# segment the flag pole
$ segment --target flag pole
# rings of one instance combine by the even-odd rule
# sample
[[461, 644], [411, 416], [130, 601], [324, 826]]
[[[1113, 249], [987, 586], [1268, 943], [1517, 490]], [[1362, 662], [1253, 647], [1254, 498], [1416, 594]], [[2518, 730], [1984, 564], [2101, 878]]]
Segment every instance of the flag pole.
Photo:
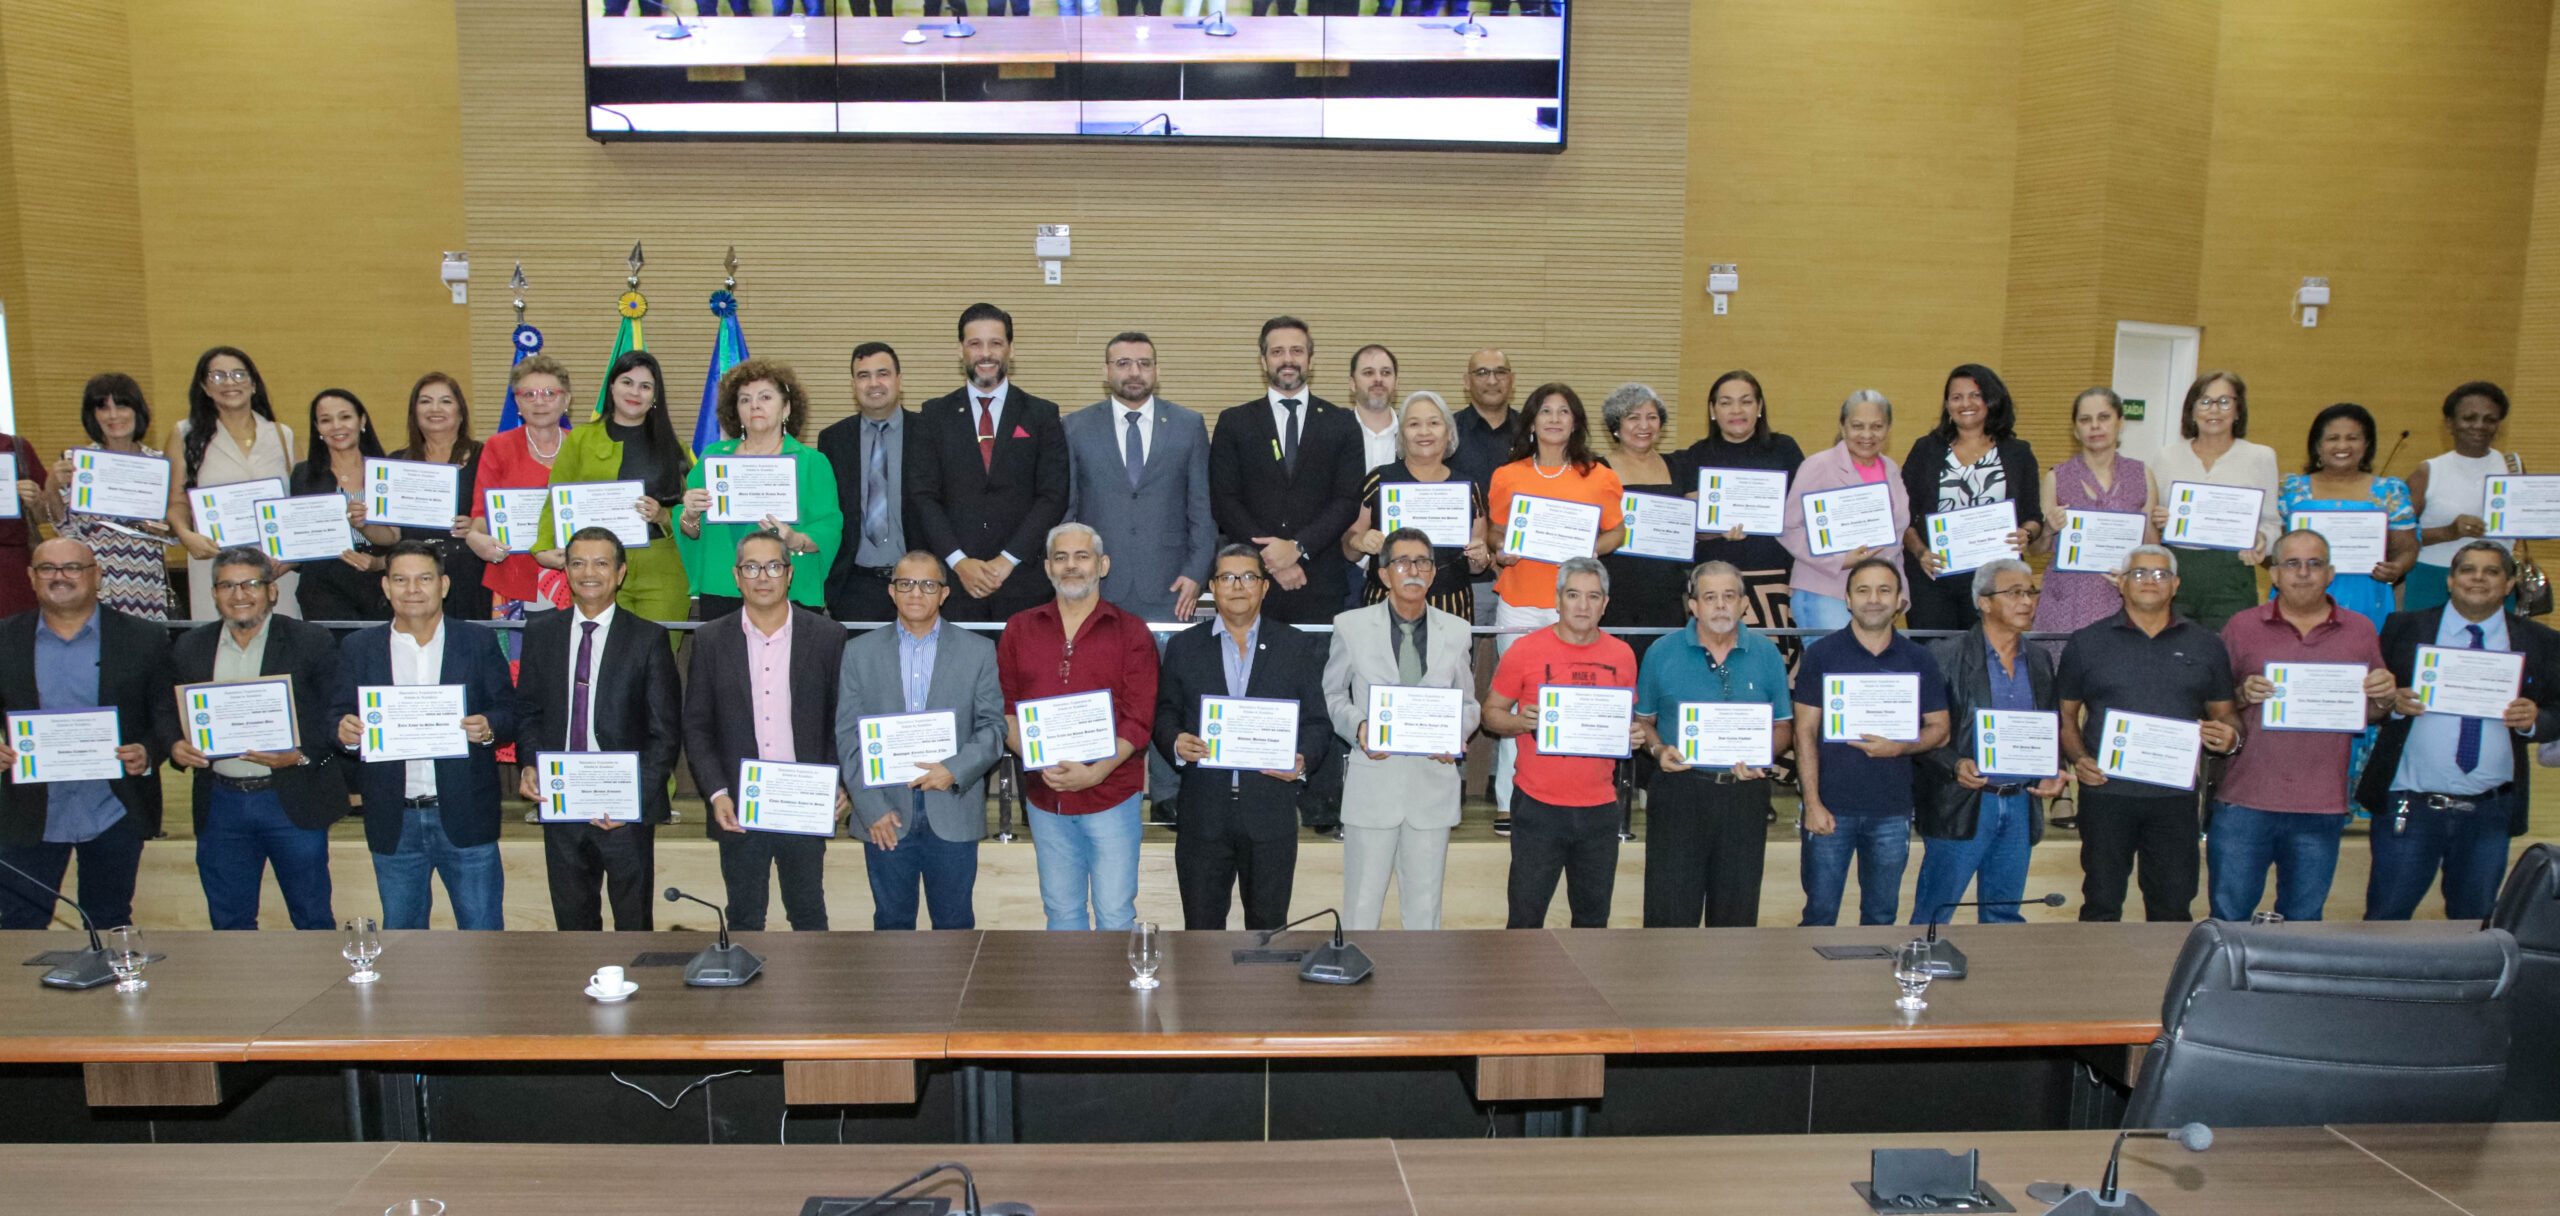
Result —
[[725, 275], [722, 288], [711, 294], [708, 307], [717, 319], [714, 347], [698, 411], [692, 446], [696, 456], [700, 455], [712, 444], [727, 438], [719, 424], [717, 410], [720, 381], [728, 370], [748, 358], [741, 325], [737, 319], [736, 285], [737, 256], [734, 246], [729, 246], [724, 259]]
[[611, 388], [611, 363], [630, 351], [646, 348], [641, 319], [648, 309], [648, 302], [639, 289], [641, 272], [645, 261], [642, 244], [636, 240], [628, 257], [627, 290], [616, 300], [620, 320], [615, 344], [605, 375], [601, 377], [594, 412], [601, 418], [609, 407]]

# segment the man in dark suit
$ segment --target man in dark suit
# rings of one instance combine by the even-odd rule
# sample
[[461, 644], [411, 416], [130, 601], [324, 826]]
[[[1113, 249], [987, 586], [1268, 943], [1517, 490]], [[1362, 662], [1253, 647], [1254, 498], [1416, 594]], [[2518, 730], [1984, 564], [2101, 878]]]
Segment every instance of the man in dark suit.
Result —
[[905, 468], [917, 456], [920, 431], [902, 404], [902, 374], [896, 351], [883, 342], [865, 342], [855, 347], [850, 364], [857, 414], [825, 427], [815, 444], [834, 470], [846, 530], [824, 589], [829, 614], [840, 621], [883, 621], [895, 618], [895, 608], [888, 586], [893, 566], [911, 546], [911, 519], [905, 507]]
[[[2390, 614], [2381, 630], [2380, 649], [2398, 686], [2356, 789], [2356, 800], [2373, 815], [2366, 920], [2409, 920], [2441, 871], [2446, 920], [2482, 919], [2488, 914], [2506, 871], [2510, 837], [2527, 832], [2532, 745], [2560, 738], [2560, 633], [2506, 610], [2516, 571], [2514, 556], [2493, 541], [2475, 540], [2455, 551], [2448, 579], [2449, 603], [2433, 608]], [[2499, 722], [2428, 712], [2419, 692], [2417, 650], [2420, 646], [2518, 652], [2523, 655], [2521, 687]]]
[[[328, 711], [335, 690], [339, 642], [326, 628], [273, 614], [279, 595], [271, 561], [256, 548], [235, 547], [220, 551], [213, 564], [214, 606], [222, 619], [179, 634], [170, 651], [177, 684], [287, 676], [302, 747], [278, 752], [251, 752], [211, 759], [184, 733], [170, 746], [173, 765], [198, 770], [191, 795], [197, 863], [212, 929], [256, 930], [263, 874], [270, 864], [295, 929], [334, 929], [327, 829], [350, 810], [343, 756], [327, 743], [336, 730]], [[199, 725], [188, 710], [181, 731]]]
[[[0, 859], [56, 890], [74, 854], [79, 855], [79, 900], [99, 928], [128, 924], [143, 843], [159, 832], [163, 804], [157, 768], [178, 730], [169, 674], [167, 633], [159, 626], [98, 605], [99, 567], [94, 552], [76, 540], [54, 539], [35, 547], [29, 577], [38, 607], [0, 621], [0, 711], [112, 708], [118, 713], [118, 759], [125, 775], [108, 780], [0, 784]], [[52, 921], [57, 902], [14, 874], [0, 877], [0, 929], [42, 929]], [[17, 769], [16, 750], [0, 741], [0, 768]]]
[[962, 621], [998, 621], [1048, 600], [1052, 593], [1040, 560], [1049, 529], [1063, 520], [1069, 496], [1069, 455], [1056, 405], [1010, 386], [1012, 319], [993, 304], [977, 303], [965, 310], [959, 321], [960, 355], [967, 382], [961, 389], [926, 403], [912, 421], [919, 437], [904, 477], [912, 528], [925, 548], [942, 556], [958, 582], [944, 615]]
[[[826, 837], [742, 829], [732, 789], [744, 759], [827, 765], [837, 763], [834, 729], [845, 634], [838, 622], [790, 603], [792, 567], [779, 535], [761, 530], [742, 537], [734, 555], [742, 608], [699, 626], [689, 648], [684, 747], [693, 774], [710, 812], [706, 834], [719, 845], [729, 924], [736, 930], [764, 929], [772, 880], [778, 872], [786, 914], [794, 931], [823, 931], [829, 928], [822, 887]], [[838, 812], [850, 806], [838, 784]]]
[[[1297, 848], [1297, 801], [1301, 781], [1325, 764], [1331, 752], [1331, 729], [1323, 689], [1324, 647], [1313, 637], [1261, 613], [1269, 581], [1259, 552], [1250, 545], [1228, 545], [1217, 554], [1210, 584], [1219, 616], [1175, 635], [1167, 645], [1161, 669], [1153, 739], [1160, 754], [1187, 769], [1179, 800], [1175, 865], [1187, 929], [1224, 929], [1234, 890], [1241, 880], [1246, 930], [1274, 929], [1287, 922]], [[1286, 771], [1205, 768], [1217, 724], [1203, 722], [1202, 697], [1257, 698], [1297, 703], [1296, 764]]]
[[1265, 609], [1275, 619], [1296, 624], [1328, 623], [1348, 594], [1345, 566], [1338, 558], [1341, 538], [1357, 515], [1359, 490], [1366, 470], [1360, 429], [1347, 410], [1313, 395], [1306, 385], [1313, 344], [1305, 322], [1284, 315], [1265, 322], [1259, 341], [1266, 396], [1231, 408], [1220, 416], [1211, 444], [1209, 479], [1212, 507], [1224, 543], [1253, 545], [1261, 553], [1273, 583]]
[[680, 743], [681, 693], [666, 630], [656, 622], [617, 610], [615, 599], [627, 573], [625, 546], [609, 528], [587, 527], [571, 536], [563, 568], [573, 601], [570, 611], [537, 614], [525, 628], [518, 677], [520, 793], [539, 805], [542, 799], [537, 757], [544, 752], [608, 751], [637, 753], [640, 821], [549, 821], [544, 824], [546, 869], [557, 930], [596, 931], [603, 929], [599, 884], [612, 906], [616, 931], [649, 931], [653, 926], [654, 830], [669, 818], [669, 784]]
[[495, 758], [496, 745], [517, 735], [518, 712], [507, 661], [491, 628], [444, 616], [442, 609], [449, 584], [438, 550], [424, 542], [404, 541], [390, 549], [381, 581], [394, 620], [351, 634], [342, 643], [331, 711], [339, 744], [358, 752], [366, 723], [358, 716], [362, 688], [394, 685], [457, 685], [464, 689], [466, 756], [448, 758], [360, 762], [363, 815], [387, 929], [424, 929], [432, 911], [431, 875], [441, 874], [459, 929], [503, 930], [503, 872], [497, 847], [501, 793]]

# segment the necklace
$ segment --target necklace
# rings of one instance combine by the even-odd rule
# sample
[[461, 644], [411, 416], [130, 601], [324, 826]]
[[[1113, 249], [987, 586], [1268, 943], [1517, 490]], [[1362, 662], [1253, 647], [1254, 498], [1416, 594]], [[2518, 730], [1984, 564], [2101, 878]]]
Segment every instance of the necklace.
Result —
[[1538, 462], [1537, 456], [1533, 453], [1531, 458], [1532, 468], [1542, 478], [1552, 480], [1562, 476], [1567, 469], [1573, 466], [1569, 459], [1559, 465], [1556, 471], [1552, 473], [1546, 472]]
[[537, 461], [547, 467], [551, 466], [565, 441], [565, 432], [560, 435], [551, 451], [546, 453], [534, 446], [532, 431], [528, 428], [526, 432], [526, 446]]

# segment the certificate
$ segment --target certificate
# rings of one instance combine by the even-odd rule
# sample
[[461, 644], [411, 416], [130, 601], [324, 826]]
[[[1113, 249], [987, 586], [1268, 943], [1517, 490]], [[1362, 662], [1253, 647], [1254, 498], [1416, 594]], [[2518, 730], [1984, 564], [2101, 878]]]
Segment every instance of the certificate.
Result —
[[572, 535], [583, 527], [598, 526], [609, 528], [629, 548], [646, 548], [650, 543], [649, 528], [634, 506], [645, 493], [645, 484], [637, 479], [554, 485], [549, 488], [554, 527], [553, 547], [565, 550]]
[[2494, 537], [2543, 538], [2560, 537], [2560, 475], [2495, 475], [2485, 478], [2480, 518], [2484, 521], [2486, 535]]
[[923, 766], [950, 760], [957, 752], [956, 712], [947, 710], [903, 714], [860, 717], [856, 728], [861, 740], [859, 761], [861, 781], [865, 788], [906, 785], [923, 775]]
[[470, 752], [460, 720], [467, 715], [463, 685], [392, 685], [360, 687], [358, 703], [361, 728], [360, 755], [367, 762], [466, 757]]
[[1625, 757], [1631, 754], [1630, 738], [1634, 693], [1633, 688], [1543, 685], [1536, 690], [1537, 751], [1543, 755], [1572, 755], [1602, 757]]
[[1470, 542], [1473, 522], [1473, 484], [1455, 478], [1443, 483], [1382, 483], [1380, 487], [1380, 514], [1376, 525], [1383, 535], [1407, 526], [1423, 530], [1435, 548], [1463, 548]]
[[2018, 551], [2010, 541], [2018, 526], [2014, 502], [2004, 501], [1930, 515], [1926, 518], [1925, 539], [1942, 563], [1942, 575], [1968, 572], [1997, 559], [2018, 557]]
[[1366, 750], [1398, 755], [1453, 756], [1463, 754], [1463, 692], [1457, 688], [1375, 685], [1370, 686], [1366, 719], [1368, 739], [1362, 743]]
[[0, 483], [4, 483], [8, 492], [0, 495], [0, 519], [17, 519], [23, 516], [23, 503], [17, 496], [15, 483], [20, 479], [18, 463], [15, 453], [0, 453]]
[[1740, 526], [1747, 535], [1782, 536], [1788, 477], [1783, 471], [1701, 468], [1697, 490], [1698, 531], [1722, 534]]
[[484, 492], [484, 511], [490, 536], [511, 553], [530, 553], [538, 542], [540, 518], [549, 500], [549, 486], [512, 489], [492, 489]]
[[2057, 536], [2053, 568], [2062, 571], [2114, 574], [2123, 569], [2130, 552], [2144, 542], [2148, 516], [2138, 512], [2107, 512], [2067, 509], [2062, 529]]
[[2184, 547], [2238, 551], [2255, 547], [2260, 543], [2259, 522], [2265, 491], [2254, 487], [2238, 487], [2174, 480], [2163, 498], [2168, 508], [2168, 522], [2163, 534], [2163, 542]]
[[1290, 772], [1299, 768], [1297, 741], [1300, 705], [1294, 700], [1202, 696], [1198, 736], [1209, 746], [1209, 757], [1198, 763], [1205, 768]]
[[2291, 529], [2317, 532], [2328, 541], [2331, 570], [2344, 574], [2367, 574], [2386, 557], [2388, 514], [2379, 510], [2349, 509], [2345, 510], [2306, 510], [2293, 513], [2290, 524]]
[[1894, 525], [1889, 485], [1884, 483], [1871, 483], [1852, 487], [1808, 493], [1802, 496], [1803, 519], [1810, 552], [1816, 556], [1843, 553], [1862, 547], [1889, 551], [1898, 541], [1900, 529]]
[[347, 520], [347, 499], [341, 494], [329, 493], [261, 500], [254, 504], [259, 543], [268, 556], [284, 562], [334, 559], [357, 544], [354, 532]]
[[364, 463], [367, 523], [449, 530], [461, 509], [460, 466], [370, 457]]
[[2194, 789], [2201, 746], [2201, 725], [2198, 721], [2166, 718], [2109, 709], [2104, 716], [2100, 738], [2099, 767], [2105, 776], [2176, 789]]
[[1622, 493], [1622, 514], [1626, 531], [1626, 538], [1615, 553], [1687, 563], [1693, 558], [1697, 536], [1697, 504], [1686, 498], [1634, 492]]
[[2261, 674], [2275, 687], [2270, 698], [2261, 703], [2260, 724], [2262, 729], [2354, 733], [2362, 733], [2367, 727], [2366, 707], [2368, 699], [2362, 687], [2369, 670], [2360, 664], [2310, 663], [2268, 663]]
[[2503, 718], [2507, 705], [2519, 696], [2525, 656], [2518, 652], [2476, 650], [2420, 645], [2416, 655], [2416, 691], [2429, 712], [2490, 719]]
[[1823, 741], [1851, 741], [1871, 734], [1888, 740], [1915, 741], [1920, 737], [1920, 676], [1915, 673], [1861, 673], [1823, 676]]
[[[208, 537], [219, 547], [257, 544], [259, 535], [257, 504], [261, 501], [286, 497], [288, 492], [285, 482], [274, 477], [216, 486], [195, 488], [189, 491], [193, 530]], [[342, 506], [339, 518], [345, 518]]]
[[797, 460], [789, 456], [752, 457], [732, 456], [705, 457], [705, 485], [712, 498], [705, 518], [712, 523], [759, 524], [768, 517], [787, 524], [799, 520]]
[[1044, 769], [1062, 762], [1095, 762], [1114, 756], [1117, 745], [1115, 716], [1109, 691], [1098, 691], [1018, 702], [1015, 713], [1020, 738], [1023, 764], [1026, 770]]
[[1974, 758], [1977, 773], [1987, 779], [2005, 778], [2043, 780], [2060, 773], [2058, 741], [2059, 719], [2055, 712], [1976, 709]]
[[1773, 708], [1765, 702], [1721, 703], [1680, 702], [1672, 736], [1682, 762], [1694, 766], [1722, 769], [1740, 764], [1756, 768], [1770, 767], [1773, 762]]
[[179, 685], [176, 690], [184, 734], [191, 745], [208, 757], [232, 757], [248, 752], [287, 752], [301, 747], [290, 676], [282, 674], [235, 682], [207, 682]]
[[73, 465], [70, 510], [79, 513], [140, 520], [164, 519], [167, 515], [170, 466], [166, 458], [117, 453], [99, 449], [75, 449], [71, 454]]
[[541, 822], [639, 821], [642, 817], [638, 754], [634, 752], [539, 752], [534, 758], [539, 796], [536, 804]]
[[743, 759], [736, 784], [735, 815], [743, 830], [822, 836], [834, 836], [836, 795], [839, 771], [835, 766]]
[[1594, 556], [1602, 513], [1600, 506], [1523, 494], [1512, 495], [1509, 519], [1505, 526], [1502, 551], [1527, 559], [1559, 564], [1572, 558]]
[[11, 779], [17, 784], [119, 779], [128, 775], [116, 751], [120, 744], [119, 712], [111, 708], [18, 711], [6, 715], [10, 742], [18, 755]]

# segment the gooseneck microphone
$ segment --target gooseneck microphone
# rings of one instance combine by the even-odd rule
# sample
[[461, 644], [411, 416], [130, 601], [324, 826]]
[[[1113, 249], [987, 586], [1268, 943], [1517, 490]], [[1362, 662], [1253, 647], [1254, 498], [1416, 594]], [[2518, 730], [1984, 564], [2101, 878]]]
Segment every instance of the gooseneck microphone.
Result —
[[961, 1162], [940, 1162], [897, 1185], [867, 1199], [848, 1201], [813, 1198], [803, 1210], [819, 1212], [826, 1216], [866, 1216], [887, 1206], [900, 1195], [934, 1176], [948, 1172], [958, 1172], [963, 1179], [964, 1207], [956, 1210], [954, 1216], [1035, 1216], [1035, 1209], [1029, 1204], [1008, 1202], [982, 1206], [972, 1171]]
[[0, 868], [17, 877], [29, 886], [72, 908], [79, 916], [88, 937], [88, 946], [71, 960], [48, 970], [39, 980], [43, 985], [69, 990], [85, 990], [111, 982], [115, 977], [95, 924], [82, 905], [14, 865], [0, 860]]
[[1299, 978], [1304, 981], [1342, 985], [1357, 984], [1374, 973], [1374, 964], [1360, 948], [1345, 941], [1341, 917], [1336, 909], [1326, 908], [1275, 929], [1261, 931], [1256, 943], [1257, 947], [1267, 946], [1275, 935], [1323, 916], [1333, 916], [1334, 927], [1331, 939], [1310, 951], [1300, 967]]
[[2192, 1152], [2203, 1152], [2211, 1146], [2215, 1135], [2209, 1127], [2201, 1123], [2190, 1122], [2177, 1129], [2159, 1130], [2124, 1130], [2116, 1139], [2097, 1196], [2102, 1205], [2119, 1202], [2118, 1181], [2122, 1143], [2128, 1138], [2160, 1138], [2175, 1141]]
[[2027, 1198], [2052, 1205], [2044, 1216], [2158, 1216], [2157, 1211], [2132, 1191], [2119, 1189], [2118, 1183], [2122, 1145], [2127, 1138], [2151, 1138], [2172, 1140], [2193, 1152], [2204, 1152], [2212, 1143], [2215, 1135], [2207, 1125], [2192, 1122], [2175, 1129], [2125, 1130], [2116, 1138], [2102, 1182], [2095, 1190], [2054, 1182], [2037, 1182], [2027, 1187]]
[[2060, 907], [2066, 903], [2063, 893], [2055, 892], [2040, 897], [1996, 900], [1950, 901], [1942, 904], [1932, 911], [1924, 940], [1928, 943], [1930, 951], [1929, 971], [1934, 979], [1959, 980], [1967, 977], [1969, 966], [1967, 959], [1954, 943], [1939, 936], [1939, 928], [1945, 916], [1960, 907], [2013, 906], [2032, 904]]
[[723, 907], [670, 886], [663, 891], [666, 902], [691, 901], [712, 909], [718, 919], [718, 937], [716, 942], [695, 955], [686, 965], [684, 981], [688, 986], [740, 986], [759, 975], [764, 959], [731, 942]]

